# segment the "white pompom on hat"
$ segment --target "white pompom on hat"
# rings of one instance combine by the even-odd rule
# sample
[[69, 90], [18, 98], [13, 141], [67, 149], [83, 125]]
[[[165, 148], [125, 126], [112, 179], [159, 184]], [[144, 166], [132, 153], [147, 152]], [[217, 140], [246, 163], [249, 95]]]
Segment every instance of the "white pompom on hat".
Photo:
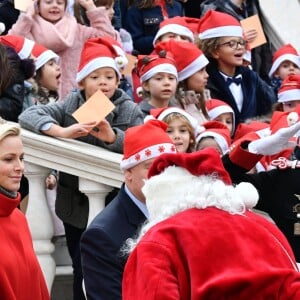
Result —
[[37, 70], [39, 69], [46, 64], [49, 60], [54, 59], [57, 64], [59, 60], [59, 56], [56, 53], [40, 44], [35, 43], [34, 45], [31, 53], [33, 58], [34, 58], [36, 69]]
[[300, 57], [296, 49], [290, 44], [286, 44], [278, 49], [273, 55], [272, 62], [272, 66], [268, 74], [271, 79], [272, 77], [282, 62], [286, 61], [290, 61], [296, 65], [300, 68]]
[[6, 28], [4, 23], [2, 22], [0, 22], [0, 35], [4, 32]]
[[26, 59], [30, 57], [32, 50], [34, 46], [35, 42], [29, 39], [22, 36], [14, 35], [3, 35], [5, 36], [0, 36], [0, 43], [7, 46], [12, 47], [17, 53], [21, 59]]
[[209, 61], [200, 49], [194, 44], [178, 41], [172, 39], [167, 41], [163, 41], [155, 45], [156, 51], [166, 50], [172, 53], [176, 63], [178, 74], [179, 81], [182, 81], [188, 78], [200, 70], [208, 65]]
[[243, 30], [240, 23], [237, 19], [232, 16], [228, 14], [212, 10], [208, 10], [201, 19], [200, 17], [198, 30], [199, 34], [199, 38], [202, 40], [211, 38], [226, 37], [226, 36], [231, 37], [239, 37], [243, 38]]
[[193, 32], [189, 29], [189, 26], [186, 21], [185, 17], [177, 16], [175, 17], [166, 19], [160, 23], [160, 27], [154, 38], [153, 42], [153, 46], [155, 45], [159, 38], [168, 33], [173, 33], [179, 35], [184, 36], [188, 38], [190, 42], [194, 43], [194, 36]]
[[123, 152], [123, 157], [120, 166], [121, 170], [128, 169], [135, 166], [140, 163], [149, 159], [154, 158], [164, 153], [176, 153], [176, 148], [173, 143], [171, 139], [166, 132], [167, 124], [163, 122], [156, 120], [150, 120], [144, 124], [136, 126], [131, 127], [125, 131], [124, 143]]

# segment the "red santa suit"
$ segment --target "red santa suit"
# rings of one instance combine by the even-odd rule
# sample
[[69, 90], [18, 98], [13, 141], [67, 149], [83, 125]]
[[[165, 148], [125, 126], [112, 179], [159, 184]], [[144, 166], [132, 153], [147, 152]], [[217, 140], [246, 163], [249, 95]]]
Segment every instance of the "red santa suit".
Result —
[[17, 207], [20, 201], [20, 195], [14, 199], [9, 198], [0, 193], [0, 251], [1, 255], [0, 260], [0, 296], [1, 300], [46, 300], [50, 299], [47, 287], [39, 264], [34, 252], [31, 237], [26, 219], [24, 215]]
[[300, 299], [300, 275], [291, 249], [282, 233], [271, 222], [249, 210], [255, 203], [257, 195], [250, 186], [241, 185], [236, 189], [228, 185], [229, 181], [226, 171], [222, 169], [220, 158], [214, 149], [206, 149], [195, 153], [183, 154], [163, 155], [156, 159], [149, 172], [150, 176], [155, 175], [146, 182], [143, 190], [145, 194], [150, 216], [148, 225], [144, 227], [136, 246], [129, 256], [123, 278], [123, 299], [163, 300], [172, 299], [176, 300], [257, 299]]

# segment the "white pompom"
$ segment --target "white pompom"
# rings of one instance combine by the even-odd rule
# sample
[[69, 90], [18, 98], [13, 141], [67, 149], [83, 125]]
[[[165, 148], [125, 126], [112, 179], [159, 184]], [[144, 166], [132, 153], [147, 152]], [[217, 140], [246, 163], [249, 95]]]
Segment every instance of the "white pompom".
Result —
[[244, 203], [246, 208], [249, 209], [253, 208], [257, 203], [258, 201], [259, 196], [257, 191], [256, 188], [250, 183], [242, 182], [236, 186], [235, 189], [236, 192], [241, 199]]
[[0, 23], [0, 34], [2, 34], [5, 30], [5, 24], [1, 22]]
[[287, 119], [288, 126], [290, 126], [296, 123], [297, 122], [299, 118], [298, 113], [294, 112], [292, 112], [288, 114]]

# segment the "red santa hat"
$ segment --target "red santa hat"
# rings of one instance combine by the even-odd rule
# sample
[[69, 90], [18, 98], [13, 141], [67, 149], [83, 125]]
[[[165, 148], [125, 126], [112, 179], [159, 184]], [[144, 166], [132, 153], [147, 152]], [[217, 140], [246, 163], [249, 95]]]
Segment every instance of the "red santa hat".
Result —
[[231, 143], [230, 134], [229, 130], [226, 125], [220, 122], [216, 121], [209, 121], [202, 124], [205, 129], [204, 131], [197, 136], [196, 140], [196, 144], [198, 144], [202, 139], [207, 137], [211, 137], [216, 141], [219, 146], [221, 150], [223, 155], [228, 152]]
[[282, 83], [278, 92], [278, 102], [286, 102], [291, 101], [300, 100], [300, 74], [296, 74], [294, 75], [289, 75]]
[[219, 116], [224, 113], [231, 113], [232, 115], [232, 120], [234, 125], [235, 119], [235, 117], [234, 112], [230, 105], [223, 101], [218, 99], [212, 99], [214, 98], [210, 99], [209, 99], [205, 102], [208, 115], [211, 120], [213, 120], [217, 118]]
[[163, 50], [150, 55], [139, 55], [138, 57], [137, 66], [137, 70], [140, 77], [140, 81], [142, 82], [146, 81], [151, 78], [158, 73], [162, 72], [171, 74], [177, 77], [178, 79], [178, 74], [174, 59], [172, 53]]
[[140, 163], [149, 159], [157, 157], [164, 153], [176, 153], [176, 148], [173, 143], [171, 139], [166, 132], [167, 124], [163, 122], [156, 120], [150, 120], [144, 124], [136, 126], [130, 128], [125, 131], [124, 144], [124, 153], [123, 158], [120, 164], [120, 168], [123, 170], [131, 168]]
[[35, 42], [22, 36], [14, 35], [3, 35], [5, 36], [0, 36], [0, 43], [7, 46], [12, 47], [17, 53], [21, 59], [25, 59], [30, 57], [32, 49], [33, 49]]
[[171, 166], [175, 166], [180, 167], [186, 169], [190, 173], [195, 176], [211, 176], [221, 180], [225, 183], [229, 185], [232, 183], [229, 175], [225, 169], [219, 154], [215, 149], [211, 148], [207, 148], [202, 150], [191, 153], [181, 153], [163, 154], [156, 158], [152, 164], [148, 172], [148, 178], [161, 174], [165, 169]]
[[35, 43], [34, 45], [31, 53], [33, 57], [35, 62], [36, 70], [40, 69], [42, 66], [46, 64], [49, 60], [54, 59], [57, 63], [59, 59], [59, 57], [56, 53], [40, 44]]
[[[204, 128], [204, 127], [199, 125], [198, 121], [191, 115], [184, 110], [180, 108], [176, 107], [164, 107], [166, 108], [161, 108], [151, 109], [150, 112], [151, 116], [158, 120], [163, 121], [169, 115], [174, 113], [179, 114], [186, 118], [187, 120], [194, 129], [195, 135], [196, 136], [205, 129]], [[148, 115], [145, 119], [147, 122], [149, 119]]]
[[183, 17], [184, 18], [186, 23], [189, 28], [194, 34], [198, 34], [199, 20], [199, 18], [185, 17], [187, 16]]
[[299, 54], [298, 54], [296, 49], [290, 44], [286, 44], [277, 50], [273, 55], [272, 62], [272, 66], [269, 72], [269, 77], [271, 78], [274, 74], [280, 65], [283, 61], [290, 61], [292, 62], [300, 68], [300, 59]]
[[176, 16], [176, 17], [166, 19], [160, 23], [160, 25], [159, 29], [154, 38], [153, 42], [153, 46], [155, 45], [159, 38], [168, 33], [173, 33], [179, 35], [184, 36], [188, 38], [190, 42], [194, 43], [194, 35], [192, 31], [190, 30], [188, 25], [186, 22], [185, 18], [180, 16]]
[[98, 37], [99, 38], [92, 38], [86, 41], [81, 52], [80, 62], [76, 78], [76, 81], [79, 82], [87, 76], [98, 68], [109, 67], [115, 70], [118, 76], [120, 77], [120, 69], [125, 65], [124, 56], [120, 55], [116, 49], [116, 45], [111, 43], [111, 39], [102, 38]]
[[194, 44], [174, 40], [170, 39], [172, 40], [165, 41], [158, 43], [155, 47], [156, 50], [159, 51], [163, 49], [169, 51], [173, 54], [176, 64], [178, 72], [178, 77], [180, 81], [184, 80], [191, 76], [206, 66], [209, 62], [206, 57], [198, 47]]
[[233, 142], [243, 137], [247, 134], [253, 132], [254, 132], [260, 137], [262, 137], [267, 136], [271, 134], [270, 128], [270, 124], [264, 122], [258, 121], [252, 121], [248, 123], [239, 123], [237, 127], [234, 135]]
[[230, 36], [239, 37], [243, 38], [243, 30], [240, 23], [237, 19], [232, 16], [228, 14], [212, 10], [208, 10], [205, 14], [199, 21], [199, 28], [198, 26], [199, 37], [201, 40], [205, 39], [221, 37]]

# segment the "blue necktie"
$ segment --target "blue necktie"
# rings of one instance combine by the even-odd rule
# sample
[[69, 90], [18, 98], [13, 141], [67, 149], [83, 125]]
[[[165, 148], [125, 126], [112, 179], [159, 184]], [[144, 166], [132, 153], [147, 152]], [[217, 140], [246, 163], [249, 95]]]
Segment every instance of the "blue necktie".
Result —
[[231, 83], [236, 83], [234, 84], [240, 85], [242, 81], [242, 79], [240, 75], [236, 76], [238, 77], [227, 77], [226, 82], [229, 87]]

